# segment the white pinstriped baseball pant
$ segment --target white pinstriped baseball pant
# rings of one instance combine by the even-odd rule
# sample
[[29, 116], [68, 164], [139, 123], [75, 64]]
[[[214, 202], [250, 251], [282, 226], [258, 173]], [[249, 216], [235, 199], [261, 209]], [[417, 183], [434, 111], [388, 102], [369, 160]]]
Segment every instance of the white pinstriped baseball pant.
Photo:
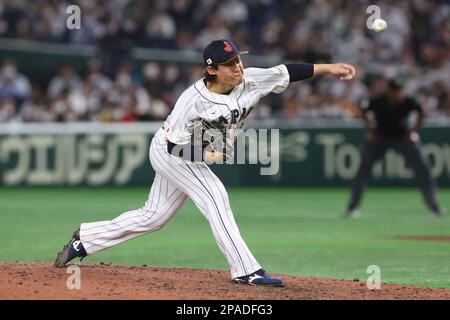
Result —
[[152, 141], [149, 152], [150, 160], [156, 174], [148, 199], [142, 208], [124, 213], [111, 221], [101, 221], [81, 224], [80, 231], [80, 239], [89, 256], [93, 254], [141, 235], [161, 229], [177, 213], [189, 196], [209, 222], [216, 241], [220, 249], [226, 257], [231, 269], [232, 278], [250, 274], [261, 268], [242, 238], [230, 207], [227, 193], [222, 183], [206, 164], [187, 161], [169, 154], [164, 139], [164, 132], [161, 128], [156, 134]]

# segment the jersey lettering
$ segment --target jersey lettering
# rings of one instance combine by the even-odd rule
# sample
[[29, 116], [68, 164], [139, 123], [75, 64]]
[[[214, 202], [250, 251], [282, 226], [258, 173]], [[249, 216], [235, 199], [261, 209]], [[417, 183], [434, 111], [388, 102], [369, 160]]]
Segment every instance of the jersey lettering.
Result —
[[236, 123], [246, 119], [247, 117], [253, 109], [255, 107], [250, 107], [247, 112], [247, 108], [243, 108], [242, 111], [242, 116], [241, 114], [238, 108], [231, 111], [231, 124], [236, 124]]
[[238, 118], [239, 118], [240, 113], [238, 109], [235, 109], [231, 111], [231, 124], [235, 124], [236, 123]]
[[250, 107], [248, 110], [248, 112], [246, 108], [243, 108], [243, 112], [241, 118], [242, 119], [246, 119], [247, 117], [254, 108], [255, 107]]
[[223, 116], [220, 116], [218, 120], [220, 122], [218, 123], [223, 123], [228, 124], [228, 120]]

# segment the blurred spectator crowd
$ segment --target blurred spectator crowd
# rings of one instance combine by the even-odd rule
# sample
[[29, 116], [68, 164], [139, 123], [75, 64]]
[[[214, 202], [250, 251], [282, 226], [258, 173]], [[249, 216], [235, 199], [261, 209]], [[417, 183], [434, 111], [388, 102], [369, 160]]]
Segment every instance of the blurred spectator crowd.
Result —
[[[370, 14], [365, 11], [372, 3], [366, 0], [293, 0], [287, 1], [265, 0], [84, 0], [77, 1], [51, 0], [0, 0], [0, 38], [31, 40], [59, 43], [71, 43], [96, 45], [105, 53], [115, 54], [133, 46], [199, 52], [213, 39], [232, 38], [240, 48], [256, 55], [281, 57], [283, 61], [320, 63], [345, 62], [355, 65], [358, 71], [357, 79], [347, 82], [323, 77], [291, 85], [283, 95], [270, 95], [261, 101], [255, 117], [289, 119], [325, 117], [330, 118], [352, 118], [359, 116], [359, 106], [362, 100], [383, 92], [387, 78], [396, 76], [405, 79], [405, 91], [418, 99], [430, 117], [450, 117], [450, 6], [448, 2], [434, 0], [378, 1], [382, 16], [388, 23], [388, 30], [378, 34], [365, 25]], [[61, 66], [58, 73], [47, 84], [35, 84], [13, 59], [4, 59], [0, 67], [0, 122], [14, 121], [33, 122], [64, 121], [137, 121], [162, 120], [167, 116], [181, 92], [202, 75], [202, 66], [152, 61], [137, 69], [131, 59], [121, 59], [112, 64], [103, 56], [88, 59], [86, 71], [81, 74], [68, 64]], [[67, 7], [75, 3], [81, 7], [81, 30], [66, 29]]]

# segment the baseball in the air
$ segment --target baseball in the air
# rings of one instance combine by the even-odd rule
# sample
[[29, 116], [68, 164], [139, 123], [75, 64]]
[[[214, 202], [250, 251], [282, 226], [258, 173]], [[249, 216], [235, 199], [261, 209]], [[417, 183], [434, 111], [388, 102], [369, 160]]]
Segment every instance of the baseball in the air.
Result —
[[379, 32], [380, 32], [384, 31], [387, 27], [387, 23], [384, 19], [378, 18], [373, 21], [372, 27], [374, 31]]

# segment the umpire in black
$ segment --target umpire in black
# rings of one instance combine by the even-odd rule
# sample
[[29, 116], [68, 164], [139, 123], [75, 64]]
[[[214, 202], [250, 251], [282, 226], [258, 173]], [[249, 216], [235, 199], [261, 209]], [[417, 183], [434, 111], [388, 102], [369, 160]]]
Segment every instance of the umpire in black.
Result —
[[[418, 132], [422, 124], [425, 115], [420, 105], [412, 98], [403, 96], [402, 84], [399, 79], [388, 80], [387, 89], [384, 93], [373, 98], [362, 108], [362, 117], [364, 124], [368, 131], [367, 140], [362, 156], [361, 163], [352, 186], [352, 194], [345, 213], [346, 217], [357, 217], [359, 213], [357, 208], [361, 200], [366, 181], [371, 172], [372, 167], [375, 161], [384, 155], [387, 150], [392, 148], [404, 156], [407, 165], [413, 169], [425, 201], [432, 215], [439, 216], [443, 213], [436, 200], [436, 184], [431, 175], [429, 161], [422, 155]], [[408, 128], [408, 118], [413, 111], [419, 113], [414, 128]], [[374, 127], [370, 127], [368, 112], [372, 112], [376, 123]]]

